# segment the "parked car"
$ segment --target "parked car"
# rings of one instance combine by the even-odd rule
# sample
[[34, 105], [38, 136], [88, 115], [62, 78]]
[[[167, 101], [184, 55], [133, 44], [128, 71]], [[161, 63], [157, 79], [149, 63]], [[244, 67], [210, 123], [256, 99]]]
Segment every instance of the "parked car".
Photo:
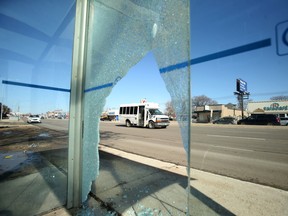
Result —
[[237, 124], [237, 120], [233, 117], [224, 117], [220, 118], [216, 120], [213, 121], [213, 124]]
[[66, 117], [66, 115], [64, 114], [60, 114], [56, 117], [59, 119], [65, 119]]
[[111, 120], [108, 116], [104, 116], [99, 119], [102, 121], [111, 121]]
[[288, 126], [288, 117], [281, 117], [280, 120], [280, 125], [287, 126]]
[[246, 125], [280, 125], [280, 120], [278, 116], [273, 114], [253, 114], [247, 118], [242, 119], [237, 122], [237, 124]]
[[41, 119], [39, 115], [30, 115], [27, 119], [27, 123], [41, 123]]

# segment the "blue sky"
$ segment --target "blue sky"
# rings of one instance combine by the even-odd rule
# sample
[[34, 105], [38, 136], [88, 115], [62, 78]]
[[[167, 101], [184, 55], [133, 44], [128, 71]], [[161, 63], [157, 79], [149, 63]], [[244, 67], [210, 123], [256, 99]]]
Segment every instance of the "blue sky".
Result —
[[[234, 94], [236, 87], [236, 79], [240, 78], [244, 80], [248, 83], [248, 90], [251, 94], [250, 98], [255, 101], [264, 100], [269, 100], [271, 96], [284, 95], [288, 95], [287, 78], [288, 80], [288, 56], [277, 56], [277, 49], [276, 45], [277, 41], [275, 36], [277, 24], [288, 19], [287, 9], [288, 5], [288, 1], [222, 1], [221, 5], [218, 1], [208, 0], [210, 1], [191, 1], [191, 58], [193, 59], [252, 43], [266, 39], [271, 39], [271, 46], [266, 47], [198, 64], [192, 65], [191, 69], [192, 85], [192, 96], [205, 95], [223, 104], [230, 103], [238, 103]], [[112, 108], [124, 102], [138, 102], [142, 98], [147, 98], [148, 101], [158, 102], [161, 106], [165, 108], [165, 103], [171, 99], [159, 74], [158, 69], [152, 54], [150, 53], [138, 64], [129, 71], [129, 72], [113, 90], [107, 101], [106, 108]], [[134, 89], [127, 95], [127, 88]], [[118, 97], [125, 94], [125, 101], [123, 101], [123, 97]], [[280, 45], [283, 45], [280, 40]]]
[[[195, 0], [191, 2], [191, 58], [196, 59], [204, 56], [267, 39], [271, 40], [271, 45], [261, 48], [197, 64], [192, 65], [191, 69], [192, 83], [192, 96], [205, 95], [221, 103], [238, 103], [233, 93], [236, 89], [236, 79], [241, 78], [248, 83], [248, 90], [251, 94], [250, 98], [255, 101], [266, 100], [273, 96], [282, 95], [288, 95], [288, 54], [288, 46], [283, 43], [284, 32], [288, 27], [287, 0], [265, 1], [256, 0], [252, 1], [208, 0], [204, 1]], [[73, 20], [70, 20], [64, 31], [58, 31], [61, 40], [56, 42], [62, 45], [50, 47], [46, 54], [44, 59], [38, 58], [42, 51], [49, 43], [49, 37], [53, 41], [55, 30], [52, 25], [40, 25], [28, 15], [24, 13], [30, 9], [20, 4], [12, 10], [7, 10], [9, 1], [3, 1], [0, 5], [0, 15], [4, 13], [0, 18], [10, 17], [17, 18], [40, 30], [31, 36], [33, 37], [37, 34], [37, 39], [21, 35], [17, 29], [12, 29], [0, 22], [0, 79], [33, 84], [69, 89], [71, 72]], [[159, 103], [163, 111], [166, 102], [170, 101], [170, 96], [161, 77], [152, 53], [150, 52], [136, 65], [126, 75], [113, 89], [111, 94], [107, 99], [105, 109], [112, 108], [118, 108], [121, 103], [135, 103], [145, 98], [149, 101]], [[69, 110], [69, 93], [39, 89], [32, 89], [24, 87], [5, 85], [0, 83], [1, 90], [0, 99], [15, 111], [19, 108], [20, 112], [27, 113], [42, 113], [56, 109]], [[73, 7], [73, 1], [66, 0], [55, 13], [54, 18], [50, 21], [55, 23]], [[41, 16], [41, 10], [35, 14], [43, 18], [44, 24], [47, 16]], [[22, 54], [21, 61], [17, 61], [18, 57], [15, 53]], [[42, 4], [38, 3], [34, 7], [43, 8]], [[46, 5], [47, 12], [51, 5]], [[8, 54], [7, 50], [14, 51]], [[13, 56], [12, 60], [6, 57]]]

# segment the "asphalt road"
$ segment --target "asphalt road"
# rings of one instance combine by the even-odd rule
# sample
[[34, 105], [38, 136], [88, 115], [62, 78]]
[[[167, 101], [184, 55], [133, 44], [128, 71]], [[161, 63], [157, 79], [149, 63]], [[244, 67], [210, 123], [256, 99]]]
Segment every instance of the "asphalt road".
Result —
[[[282, 126], [262, 126], [222, 125], [194, 124], [191, 129], [191, 167], [201, 170], [231, 177], [238, 179], [270, 186], [281, 189], [288, 190], [288, 127]], [[176, 122], [173, 122], [167, 129], [150, 129], [134, 127], [128, 128], [113, 122], [101, 122], [100, 127], [100, 133], [101, 139], [100, 144], [137, 154], [142, 155], [177, 164], [183, 165], [187, 164], [185, 151], [182, 144], [180, 130]], [[42, 126], [49, 127], [60, 127], [67, 128], [68, 125], [66, 120], [49, 120], [50, 122], [43, 121]]]
[[[286, 190], [288, 190], [288, 127], [256, 126], [251, 126], [233, 125], [229, 126], [223, 125], [194, 125], [191, 130], [191, 167], [201, 170], [223, 175], [243, 180], [266, 185]], [[101, 144], [134, 153], [182, 165], [187, 165], [186, 154], [182, 144], [179, 126], [174, 123], [166, 129], [156, 129], [152, 130], [144, 128], [128, 128], [115, 124], [107, 122], [101, 122]]]

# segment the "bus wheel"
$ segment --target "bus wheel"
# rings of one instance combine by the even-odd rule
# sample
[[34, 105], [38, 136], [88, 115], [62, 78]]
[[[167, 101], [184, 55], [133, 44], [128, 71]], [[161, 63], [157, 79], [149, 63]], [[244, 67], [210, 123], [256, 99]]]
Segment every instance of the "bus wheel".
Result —
[[148, 123], [148, 127], [151, 129], [154, 129], [155, 127], [154, 123], [155, 122], [151, 121]]
[[128, 119], [126, 122], [126, 126], [129, 127], [131, 127], [131, 123]]

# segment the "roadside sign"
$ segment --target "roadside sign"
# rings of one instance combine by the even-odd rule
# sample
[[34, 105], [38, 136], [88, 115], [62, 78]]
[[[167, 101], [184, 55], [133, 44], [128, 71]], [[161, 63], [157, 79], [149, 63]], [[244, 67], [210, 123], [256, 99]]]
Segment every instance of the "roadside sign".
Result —
[[247, 91], [247, 82], [241, 79], [237, 79], [236, 82], [236, 91], [242, 93], [248, 92]]

